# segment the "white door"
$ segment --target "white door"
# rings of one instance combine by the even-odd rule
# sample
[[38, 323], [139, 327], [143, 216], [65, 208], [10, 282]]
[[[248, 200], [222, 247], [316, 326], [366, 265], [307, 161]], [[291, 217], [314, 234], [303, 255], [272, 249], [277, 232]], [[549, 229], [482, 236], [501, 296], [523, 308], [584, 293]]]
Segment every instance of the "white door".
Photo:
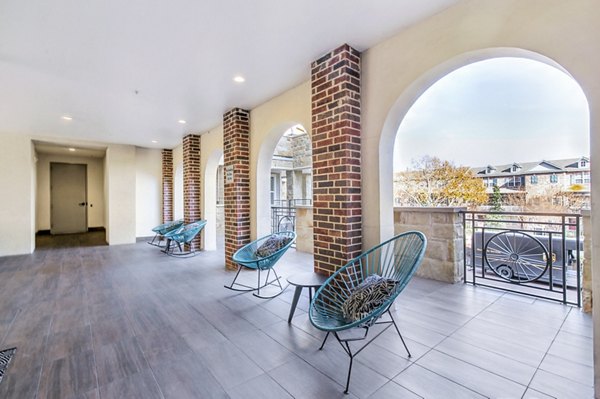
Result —
[[87, 232], [87, 165], [79, 164], [51, 163], [50, 168], [51, 199], [51, 234], [62, 234]]

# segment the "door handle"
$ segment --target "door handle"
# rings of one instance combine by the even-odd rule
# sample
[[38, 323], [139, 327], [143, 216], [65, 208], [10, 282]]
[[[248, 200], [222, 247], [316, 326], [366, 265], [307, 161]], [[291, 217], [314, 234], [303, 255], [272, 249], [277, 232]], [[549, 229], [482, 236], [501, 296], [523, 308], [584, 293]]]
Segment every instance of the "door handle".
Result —
[[87, 202], [82, 202], [77, 205], [81, 206], [86, 206], [87, 204]]

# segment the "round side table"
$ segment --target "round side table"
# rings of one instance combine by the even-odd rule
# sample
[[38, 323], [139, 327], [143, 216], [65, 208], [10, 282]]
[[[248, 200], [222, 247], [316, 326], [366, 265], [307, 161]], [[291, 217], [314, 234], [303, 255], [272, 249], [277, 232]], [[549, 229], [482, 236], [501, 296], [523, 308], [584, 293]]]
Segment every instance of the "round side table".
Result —
[[312, 296], [313, 290], [316, 291], [325, 281], [328, 277], [312, 272], [306, 272], [304, 273], [300, 273], [289, 276], [287, 280], [291, 285], [295, 286], [295, 290], [293, 299], [288, 320], [288, 323], [291, 323], [295, 310], [303, 288], [307, 287], [309, 291], [309, 299], [312, 303]]

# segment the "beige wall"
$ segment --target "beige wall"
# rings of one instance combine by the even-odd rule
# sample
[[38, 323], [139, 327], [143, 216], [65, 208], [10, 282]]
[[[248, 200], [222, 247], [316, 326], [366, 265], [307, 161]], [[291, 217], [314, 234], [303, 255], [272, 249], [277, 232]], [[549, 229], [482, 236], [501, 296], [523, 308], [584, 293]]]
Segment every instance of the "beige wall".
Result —
[[363, 58], [363, 199], [365, 246], [369, 247], [393, 234], [392, 189], [392, 163], [395, 134], [403, 116], [416, 98], [434, 82], [452, 70], [474, 61], [501, 55], [519, 55], [552, 63], [552, 59], [560, 64], [578, 80], [588, 95], [593, 114], [593, 101], [585, 84], [588, 80], [593, 86], [599, 60], [599, 56], [589, 56], [596, 43], [599, 8], [594, 1], [565, 2], [556, 0], [546, 1], [497, 0], [493, 1], [465, 1], [429, 19], [366, 51]]
[[30, 253], [35, 249], [34, 231], [35, 227], [35, 153], [30, 138], [16, 135], [2, 134], [0, 137], [2, 141], [0, 148], [0, 185], [1, 189], [0, 200], [0, 256], [5, 256]]
[[183, 219], [183, 152], [183, 148], [181, 144], [173, 149], [173, 172], [174, 176], [173, 199], [173, 216], [174, 220]]
[[50, 201], [50, 163], [55, 162], [61, 163], [82, 164], [87, 165], [87, 199], [88, 203], [87, 216], [87, 223], [88, 227], [104, 227], [104, 162], [102, 158], [82, 157], [63, 155], [37, 154], [37, 172], [36, 231], [43, 230], [50, 230], [51, 226]]
[[135, 243], [136, 239], [136, 152], [135, 146], [123, 145], [109, 145], [106, 151], [105, 164], [105, 191], [107, 207], [106, 208], [106, 238], [109, 245]]
[[202, 235], [203, 243], [204, 250], [217, 250], [217, 209], [216, 205], [217, 197], [217, 170], [219, 162], [223, 155], [223, 129], [221, 124], [219, 126], [202, 135], [201, 138], [201, 171], [203, 190], [201, 201], [202, 216], [207, 222]]
[[135, 208], [136, 216], [136, 237], [145, 237], [154, 235], [151, 229], [162, 223], [162, 155], [161, 150], [141, 148], [139, 147], [135, 149], [135, 160], [136, 166], [135, 171], [136, 204]]
[[269, 180], [272, 156], [276, 146], [285, 131], [296, 124], [301, 124], [310, 135], [311, 123], [311, 101], [310, 82], [306, 82], [251, 110], [250, 123], [251, 136], [250, 149], [250, 184], [251, 206], [251, 235], [253, 239], [270, 233], [270, 217]]

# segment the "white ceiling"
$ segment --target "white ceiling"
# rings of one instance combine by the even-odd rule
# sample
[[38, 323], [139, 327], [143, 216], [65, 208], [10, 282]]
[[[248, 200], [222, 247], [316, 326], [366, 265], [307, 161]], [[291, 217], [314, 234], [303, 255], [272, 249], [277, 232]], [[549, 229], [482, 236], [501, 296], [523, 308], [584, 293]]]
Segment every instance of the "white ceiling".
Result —
[[[219, 124], [225, 111], [236, 106], [250, 109], [308, 79], [310, 62], [339, 45], [347, 43], [362, 51], [416, 22], [453, 4], [459, 0], [303, 0], [299, 1], [269, 0], [236, 1], [176, 0], [0, 0], [0, 132], [77, 139], [167, 148], [177, 146], [185, 133], [201, 133]], [[247, 78], [244, 84], [233, 83], [232, 79], [237, 73]], [[62, 115], [73, 116], [72, 122], [61, 119]], [[187, 120], [187, 125], [178, 124], [179, 119]]]

